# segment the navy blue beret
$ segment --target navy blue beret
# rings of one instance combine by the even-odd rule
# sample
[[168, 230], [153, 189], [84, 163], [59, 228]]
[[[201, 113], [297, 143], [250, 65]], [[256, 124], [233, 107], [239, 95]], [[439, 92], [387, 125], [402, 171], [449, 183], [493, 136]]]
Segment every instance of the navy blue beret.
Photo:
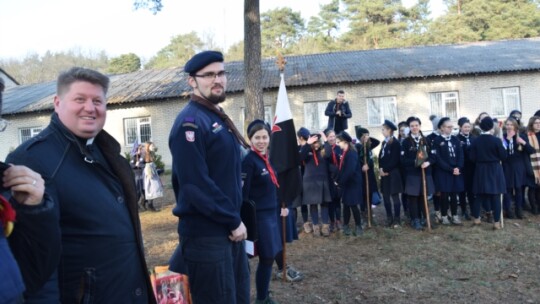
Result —
[[397, 128], [394, 123], [388, 120], [384, 120], [383, 126], [385, 126], [392, 130], [392, 131], [396, 131], [397, 129]]
[[437, 127], [439, 130], [443, 124], [447, 121], [448, 121], [452, 120], [448, 117], [443, 117], [441, 118], [440, 119], [438, 122]]
[[345, 141], [351, 143], [352, 141], [352, 137], [345, 131], [340, 132], [337, 136], [337, 138], [338, 138]]
[[223, 62], [224, 58], [222, 53], [217, 51], [204, 51], [194, 55], [185, 65], [183, 70], [191, 76], [192, 76], [200, 70], [212, 63], [217, 62]]
[[260, 119], [256, 119], [250, 123], [247, 128], [247, 133], [249, 138], [252, 138], [250, 137], [254, 135], [252, 134], [251, 133], [251, 132], [254, 126], [258, 125], [262, 125], [270, 134], [270, 126], [264, 121]]
[[479, 125], [482, 131], [486, 132], [492, 130], [494, 126], [494, 122], [492, 118], [488, 116], [485, 116], [481, 121]]
[[355, 128], [356, 137], [359, 139], [365, 134], [369, 134], [369, 130], [360, 126], [361, 125], [356, 125]]
[[308, 139], [310, 135], [310, 131], [307, 129], [303, 127], [302, 127], [298, 130], [297, 135], [297, 136], [302, 138], [306, 140]]

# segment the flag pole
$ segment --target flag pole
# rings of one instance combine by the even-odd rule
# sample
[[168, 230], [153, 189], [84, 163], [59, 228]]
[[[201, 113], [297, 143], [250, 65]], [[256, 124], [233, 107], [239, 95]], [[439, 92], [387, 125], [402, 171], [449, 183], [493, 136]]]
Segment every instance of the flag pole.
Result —
[[[281, 216], [282, 221], [282, 249], [283, 247], [282, 254], [283, 265], [282, 282], [286, 282], [287, 265], [286, 260], [286, 217]], [[276, 63], [280, 72], [280, 76], [283, 80], [284, 78], [284, 72], [285, 66], [287, 62], [285, 58], [278, 52]], [[284, 201], [282, 201], [281, 206], [281, 208], [286, 208], [286, 205]], [[281, 211], [280, 214], [281, 215]]]
[[371, 203], [370, 198], [369, 177], [369, 173], [368, 175], [369, 169], [369, 165], [367, 159], [367, 142], [363, 144], [364, 154], [364, 165], [368, 165], [368, 169], [365, 173], [366, 185], [366, 204], [368, 220], [368, 228], [371, 228]]

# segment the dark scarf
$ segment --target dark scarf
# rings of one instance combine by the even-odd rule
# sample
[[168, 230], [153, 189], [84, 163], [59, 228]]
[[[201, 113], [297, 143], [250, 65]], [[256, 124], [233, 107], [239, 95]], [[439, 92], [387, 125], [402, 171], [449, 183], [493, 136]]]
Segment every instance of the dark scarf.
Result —
[[341, 172], [342, 168], [346, 154], [347, 153], [349, 149], [345, 150], [344, 150], [342, 155], [341, 157], [340, 166], [339, 164], [339, 169]]
[[338, 163], [335, 151], [336, 144], [335, 144], [331, 146], [332, 154], [332, 162], [336, 167], [338, 164]]
[[269, 161], [268, 156], [269, 155], [263, 155], [258, 151], [256, 149], [252, 148], [252, 151], [257, 155], [265, 162], [266, 168], [270, 174], [271, 180], [276, 187], [279, 188], [279, 184], [277, 178], [273, 169]]
[[224, 113], [222, 109], [219, 111], [215, 104], [212, 103], [206, 99], [195, 94], [191, 94], [191, 100], [203, 106], [209, 110], [213, 113], [219, 116], [225, 123], [229, 129], [235, 136], [239, 142], [241, 146], [245, 148], [249, 148], [249, 144], [247, 142], [237, 129], [232, 121], [228, 115]]

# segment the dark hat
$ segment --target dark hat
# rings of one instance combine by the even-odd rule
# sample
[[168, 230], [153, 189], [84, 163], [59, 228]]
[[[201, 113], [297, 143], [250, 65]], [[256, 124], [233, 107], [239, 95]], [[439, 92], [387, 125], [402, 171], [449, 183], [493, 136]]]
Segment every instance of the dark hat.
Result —
[[410, 125], [411, 122], [416, 121], [421, 125], [421, 121], [418, 117], [412, 116], [408, 118], [407, 118], [406, 122], [409, 127]]
[[443, 124], [448, 121], [450, 121], [450, 118], [448, 117], [444, 117], [440, 118], [437, 125], [437, 129], [440, 129]]
[[212, 63], [217, 62], [223, 62], [224, 58], [222, 53], [217, 51], [204, 51], [194, 55], [185, 65], [183, 70], [191, 76], [192, 76], [200, 70]]
[[385, 126], [392, 130], [392, 131], [396, 131], [397, 129], [397, 128], [394, 123], [388, 120], [384, 120], [383, 126]]
[[458, 124], [461, 128], [465, 123], [470, 123], [470, 120], [466, 117], [462, 117], [458, 119]]
[[540, 117], [540, 110], [539, 110], [535, 112], [534, 116]]
[[481, 120], [479, 125], [482, 131], [486, 132], [491, 130], [494, 126], [494, 122], [492, 118], [488, 116], [486, 116]]
[[309, 130], [303, 127], [301, 127], [297, 132], [297, 136], [302, 138], [306, 140], [309, 138], [310, 134]]
[[250, 123], [247, 128], [247, 133], [249, 138], [251, 138], [252, 135], [251, 132], [254, 126], [259, 125], [263, 125], [264, 129], [266, 129], [270, 134], [270, 126], [264, 121], [260, 119], [256, 119]]
[[364, 134], [369, 134], [369, 130], [365, 128], [361, 127], [361, 125], [358, 125], [354, 127], [356, 128], [355, 129], [356, 136], [359, 140]]
[[512, 110], [509, 115], [509, 117], [511, 117], [515, 114], [519, 114], [520, 115], [522, 114], [521, 111], [520, 111], [516, 109], [517, 110]]
[[342, 140], [346, 141], [350, 143], [352, 142], [352, 137], [345, 131], [340, 132], [337, 136], [337, 138], [338, 138]]

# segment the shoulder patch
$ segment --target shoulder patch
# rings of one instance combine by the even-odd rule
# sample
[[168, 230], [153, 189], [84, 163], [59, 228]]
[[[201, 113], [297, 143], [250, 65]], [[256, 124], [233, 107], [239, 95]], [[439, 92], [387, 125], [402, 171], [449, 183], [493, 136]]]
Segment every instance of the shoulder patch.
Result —
[[199, 127], [195, 124], [195, 118], [193, 117], [187, 116], [189, 117], [185, 117], [182, 123], [182, 127], [190, 127], [196, 129]]
[[195, 140], [195, 132], [193, 131], [185, 131], [185, 137], [188, 142], [194, 142]]

